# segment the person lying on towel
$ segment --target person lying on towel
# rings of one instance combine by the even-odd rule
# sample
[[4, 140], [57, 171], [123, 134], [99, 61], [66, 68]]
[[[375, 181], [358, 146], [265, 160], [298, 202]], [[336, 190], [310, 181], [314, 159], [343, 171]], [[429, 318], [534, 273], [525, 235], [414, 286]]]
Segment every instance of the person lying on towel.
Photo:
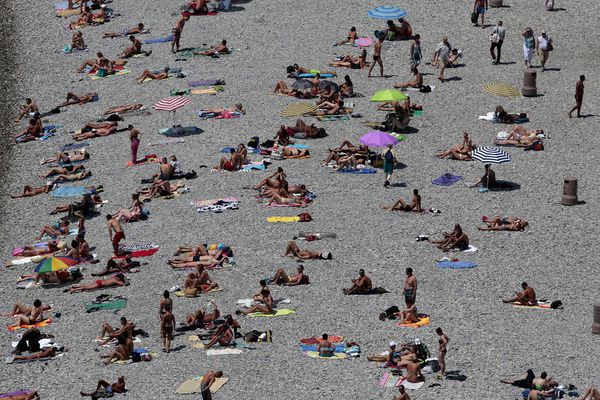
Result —
[[81, 105], [90, 102], [94, 102], [98, 100], [98, 94], [94, 92], [90, 93], [80, 96], [78, 96], [71, 92], [68, 92], [66, 96], [66, 101], [58, 105], [57, 108], [65, 107], [70, 105], [79, 104]]
[[170, 69], [169, 67], [165, 67], [161, 72], [157, 73], [155, 73], [149, 70], [144, 70], [142, 74], [137, 80], [138, 84], [142, 84], [146, 79], [153, 80], [161, 80], [168, 79], [169, 77], [169, 73]]
[[178, 189], [186, 186], [183, 182], [177, 182], [173, 185], [167, 180], [161, 180], [160, 178], [156, 178], [151, 186], [146, 188], [139, 189], [138, 192], [141, 196], [140, 197], [143, 201], [149, 199], [160, 196], [170, 196], [176, 193]]
[[524, 231], [528, 225], [528, 221], [517, 217], [511, 216], [496, 216], [492, 218], [485, 217], [484, 221], [487, 225], [484, 227], [478, 227], [479, 230], [488, 231]]
[[260, 182], [253, 186], [253, 189], [258, 190], [263, 187], [277, 188], [276, 189], [281, 187], [283, 182], [286, 182], [286, 175], [282, 167], [278, 167], [276, 172], [264, 179], [260, 181]]
[[329, 63], [329, 66], [336, 67], [343, 67], [353, 69], [362, 69], [366, 67], [366, 61], [367, 53], [366, 49], [363, 49], [360, 54], [360, 56], [356, 57], [352, 55], [347, 55], [339, 57]]
[[144, 29], [144, 25], [143, 23], [139, 23], [136, 27], [129, 29], [125, 29], [124, 31], [120, 32], [106, 32], [103, 34], [103, 38], [113, 38], [133, 35], [138, 34], [147, 33], [148, 31]]
[[39, 352], [29, 355], [16, 355], [11, 357], [14, 361], [21, 360], [32, 360], [50, 358], [55, 357], [57, 353], [58, 348], [52, 346], [42, 350]]
[[195, 267], [196, 267], [196, 272], [189, 273], [184, 282], [184, 291], [187, 295], [194, 296], [198, 293], [208, 292], [219, 287], [218, 283], [216, 281], [212, 280], [208, 273], [205, 269], [204, 266], [198, 263]]
[[277, 269], [275, 275], [269, 280], [278, 285], [293, 286], [309, 284], [309, 276], [304, 273], [304, 265], [298, 265], [297, 270], [297, 274], [290, 275], [288, 276], [285, 271], [281, 268]]
[[26, 280], [34, 279], [34, 284], [36, 285], [41, 282], [43, 284], [56, 284], [61, 285], [70, 282], [74, 282], [82, 277], [79, 267], [73, 266], [66, 270], [62, 270], [53, 272], [43, 273], [26, 274], [21, 276], [17, 281], [20, 282]]
[[100, 51], [96, 53], [97, 58], [95, 60], [91, 59], [85, 60], [80, 66], [77, 70], [78, 73], [82, 73], [86, 67], [90, 67], [91, 70], [102, 70], [100, 69], [106, 70], [107, 74], [111, 74], [113, 69], [113, 62], [107, 59]]
[[399, 361], [415, 361], [418, 359], [416, 346], [413, 344], [403, 344], [399, 346], [394, 340], [389, 343], [389, 348], [387, 351], [377, 355], [367, 355], [367, 361], [382, 362], [386, 363], [386, 367], [396, 367]]
[[442, 159], [446, 157], [456, 160], [465, 161], [471, 161], [471, 153], [475, 146], [473, 144], [467, 132], [463, 132], [463, 139], [462, 143], [454, 145], [446, 151], [438, 153], [435, 157]]
[[69, 29], [78, 29], [87, 25], [88, 25], [92, 24], [94, 16], [89, 7], [87, 5], [82, 9], [81, 14], [77, 19], [71, 22], [68, 26]]
[[102, 279], [95, 280], [94, 282], [84, 285], [74, 285], [64, 291], [72, 294], [87, 291], [91, 291], [108, 287], [123, 286], [127, 285], [125, 276], [121, 273], [118, 274], [110, 277], [110, 278], [102, 280]]
[[41, 187], [24, 186], [23, 190], [21, 194], [14, 195], [10, 195], [13, 199], [17, 198], [30, 197], [35, 196], [42, 193], [48, 193], [53, 189], [54, 185], [50, 183], [47, 183], [47, 184]]
[[343, 289], [343, 293], [347, 295], [362, 294], [368, 294], [373, 287], [371, 279], [365, 275], [364, 269], [359, 269], [359, 278], [352, 279], [352, 284], [351, 288]]
[[45, 179], [55, 175], [66, 174], [70, 174], [80, 172], [85, 172], [85, 166], [82, 164], [78, 165], [67, 165], [60, 167], [53, 167], [48, 170], [45, 174], [40, 175], [40, 178]]
[[[277, 188], [267, 187], [263, 188], [260, 192], [260, 197], [270, 198], [274, 203], [279, 204], [288, 204], [285, 199], [293, 199], [294, 202], [290, 202], [289, 204], [304, 204], [302, 197], [297, 196], [304, 196], [309, 193], [305, 185], [289, 185], [287, 181], [283, 181], [281, 187]], [[273, 204], [270, 201], [269, 204]]]
[[132, 260], [128, 255], [127, 257], [121, 260], [115, 260], [111, 259], [107, 261], [107, 264], [105, 269], [96, 273], [92, 273], [91, 276], [103, 276], [115, 274], [120, 273], [125, 273], [136, 272], [131, 270], [141, 267], [141, 262]]
[[246, 114], [246, 112], [243, 108], [243, 106], [241, 103], [237, 103], [233, 105], [233, 106], [225, 108], [209, 108], [203, 109], [200, 111], [207, 113], [214, 113], [218, 114], [229, 113], [237, 113]]
[[111, 135], [117, 132], [117, 127], [118, 126], [114, 125], [107, 128], [102, 128], [92, 129], [91, 131], [85, 132], [77, 133], [73, 135], [73, 140], [78, 141], [83, 141], [88, 139], [92, 139], [98, 137], [102, 137]]
[[179, 258], [174, 258], [168, 261], [169, 265], [174, 268], [194, 268], [198, 266], [202, 266], [208, 268], [214, 268], [219, 267], [228, 262], [228, 258], [227, 254], [229, 249], [226, 247], [223, 249], [214, 251], [212, 254], [200, 255], [202, 254], [194, 254], [185, 255]]
[[33, 303], [33, 307], [26, 307], [19, 303], [15, 304], [11, 313], [11, 316], [16, 319], [14, 323], [8, 327], [18, 327], [22, 325], [32, 325], [45, 319], [43, 315], [44, 310], [48, 311], [48, 307], [47, 304], [45, 309], [42, 303], [38, 298]]
[[326, 101], [318, 104], [318, 108], [323, 111], [316, 111], [309, 114], [315, 116], [336, 115], [341, 114], [344, 109], [344, 102], [342, 97], [340, 93], [336, 93], [332, 101]]
[[410, 97], [407, 96], [405, 100], [401, 102], [397, 101], [381, 103], [377, 108], [377, 110], [382, 111], [386, 111], [400, 113], [403, 111], [419, 110], [423, 109], [422, 105], [419, 105], [415, 103], [412, 103]]
[[536, 297], [536, 293], [533, 287], [530, 287], [527, 282], [523, 282], [521, 286], [523, 290], [520, 292], [516, 293], [515, 297], [507, 299], [503, 299], [503, 303], [513, 303], [517, 302], [521, 305], [530, 306], [534, 306], [538, 304]]
[[434, 244], [445, 252], [449, 251], [451, 249], [457, 249], [463, 251], [469, 248], [469, 240], [468, 236], [464, 233], [461, 226], [457, 223], [451, 233], [443, 232], [443, 237], [441, 240], [435, 241], [428, 239], [429, 242]]
[[188, 313], [186, 317], [186, 323], [185, 328], [192, 329], [204, 329], [205, 325], [212, 322], [216, 320], [220, 317], [220, 312], [218, 309], [214, 300], [211, 300], [209, 304], [212, 308], [212, 312], [205, 311], [204, 308], [200, 308], [194, 313]]
[[52, 163], [70, 164], [76, 162], [84, 161], [89, 159], [90, 155], [85, 148], [82, 149], [74, 150], [70, 152], [57, 152], [55, 156], [51, 157], [45, 158], [41, 161], [41, 164], [54, 164]]
[[300, 74], [330, 74], [336, 76], [337, 76], [337, 72], [333, 71], [320, 71], [312, 70], [302, 67], [297, 64], [294, 64], [285, 68], [288, 74], [288, 77], [292, 78], [295, 77]]
[[279, 191], [284, 191], [284, 195], [279, 192], [272, 193], [269, 200], [266, 205], [271, 206], [275, 204], [280, 205], [286, 205], [300, 207], [308, 205], [308, 200], [303, 195], [302, 197], [294, 196], [287, 192], [285, 192], [285, 188], [280, 188]]
[[119, 376], [117, 382], [110, 384], [106, 381], [101, 379], [97, 383], [97, 385], [93, 392], [87, 393], [81, 391], [80, 394], [83, 397], [90, 397], [94, 400], [112, 397], [116, 393], [124, 393], [127, 391], [125, 385], [125, 380], [124, 376]]
[[119, 106], [112, 107], [106, 110], [103, 114], [104, 115], [123, 113], [138, 110], [144, 107], [143, 104], [135, 103], [131, 103], [133, 104], [127, 104]]
[[533, 130], [527, 129], [520, 125], [517, 125], [512, 128], [506, 137], [501, 139], [497, 137], [494, 140], [494, 144], [501, 145], [511, 145], [521, 147], [527, 147], [532, 145], [536, 141], [540, 140], [541, 135], [545, 134], [543, 130]]
[[369, 150], [368, 146], [361, 144], [357, 146], [345, 139], [338, 148], [329, 149], [330, 154], [328, 156], [322, 163], [323, 166], [326, 166], [329, 162], [333, 160], [337, 161], [341, 155], [346, 155], [352, 154], [359, 155], [364, 155], [368, 154]]
[[53, 240], [48, 240], [47, 244], [43, 246], [37, 246], [27, 245], [22, 248], [24, 249], [21, 253], [17, 254], [22, 257], [32, 257], [36, 256], [49, 254], [54, 253], [64, 248], [64, 243]]
[[224, 38], [218, 45], [214, 46], [212, 46], [208, 49], [207, 50], [198, 52], [194, 51], [193, 54], [198, 55], [203, 55], [208, 56], [217, 57], [222, 54], [228, 54], [232, 51], [228, 48], [227, 43], [227, 42]]
[[318, 138], [326, 136], [326, 132], [324, 128], [318, 128], [313, 124], [309, 125], [305, 123], [300, 119], [298, 119], [295, 126], [289, 126], [281, 125], [279, 130], [274, 138], [276, 139], [278, 144], [282, 146], [293, 144], [293, 141], [290, 140], [290, 136], [291, 137], [302, 139], [307, 138]]
[[295, 241], [289, 241], [286, 250], [282, 256], [285, 257], [290, 256], [290, 255], [296, 258], [305, 260], [314, 259], [332, 259], [332, 254], [328, 252], [328, 253], [317, 252], [305, 250], [300, 249]]

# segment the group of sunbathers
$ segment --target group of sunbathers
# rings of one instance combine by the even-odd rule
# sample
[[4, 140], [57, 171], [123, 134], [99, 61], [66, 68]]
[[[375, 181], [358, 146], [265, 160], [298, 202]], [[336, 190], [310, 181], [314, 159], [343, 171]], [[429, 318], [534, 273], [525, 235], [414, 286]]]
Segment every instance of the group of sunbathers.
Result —
[[327, 134], [324, 128], [319, 128], [315, 126], [315, 124], [308, 125], [302, 119], [298, 119], [295, 126], [289, 126], [281, 125], [274, 138], [277, 140], [277, 144], [281, 146], [287, 146], [295, 143], [290, 138], [306, 139], [307, 138], [321, 138], [326, 136]]
[[369, 162], [371, 162], [374, 157], [367, 146], [362, 144], [356, 145], [345, 139], [337, 148], [328, 149], [329, 155], [322, 161], [322, 165], [325, 166], [333, 165], [333, 170], [346, 169], [358, 169], [365, 168]]
[[256, 190], [260, 190], [260, 197], [267, 198], [268, 200], [267, 205], [282, 205], [303, 206], [307, 205], [310, 200], [306, 197], [309, 193], [305, 185], [291, 185], [288, 183], [286, 175], [283, 169], [279, 167], [276, 172], [256, 184], [253, 188]]

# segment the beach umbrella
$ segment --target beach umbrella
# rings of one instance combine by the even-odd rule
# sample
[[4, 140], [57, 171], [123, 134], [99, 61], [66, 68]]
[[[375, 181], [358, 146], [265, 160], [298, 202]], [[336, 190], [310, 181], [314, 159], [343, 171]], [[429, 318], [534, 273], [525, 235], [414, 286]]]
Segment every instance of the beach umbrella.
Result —
[[173, 97], [168, 97], [161, 100], [154, 104], [153, 108], [157, 110], [170, 111], [175, 111], [180, 108], [192, 102], [190, 99], [182, 96], [171, 96]]
[[44, 273], [53, 272], [66, 269], [73, 265], [77, 264], [78, 260], [70, 257], [64, 256], [57, 256], [55, 257], [47, 258], [38, 264], [34, 271], [36, 273]]
[[327, 80], [323, 80], [321, 81], [320, 81], [318, 86], [320, 90], [324, 90], [328, 88], [332, 88], [330, 89], [335, 92], [339, 92], [340, 89], [338, 85], [335, 83], [331, 81]]
[[379, 19], [383, 19], [387, 20], [403, 18], [409, 14], [407, 12], [399, 8], [392, 6], [381, 6], [376, 8], [369, 11], [368, 13], [369, 17]]
[[402, 92], [398, 90], [392, 89], [382, 90], [377, 92], [371, 97], [370, 101], [375, 102], [390, 102], [395, 101], [406, 100], [407, 96]]
[[485, 164], [499, 164], [511, 161], [511, 156], [506, 152], [495, 147], [478, 147], [472, 151], [472, 158], [481, 162]]
[[316, 104], [312, 103], [304, 102], [300, 102], [302, 103], [297, 103], [289, 105], [280, 112], [280, 115], [285, 117], [294, 116], [298, 116], [306, 114], [315, 111], [317, 108]]
[[361, 143], [369, 147], [377, 148], [381, 148], [390, 145], [394, 145], [398, 143], [398, 139], [387, 133], [381, 131], [375, 130], [376, 131], [371, 131], [366, 134], [359, 139], [360, 143]]
[[483, 86], [484, 91], [499, 96], [511, 98], [512, 97], [520, 97], [521, 95], [518, 89], [512, 86], [505, 84], [506, 83], [492, 82], [494, 83], [489, 83]]
[[358, 47], [368, 47], [372, 45], [373, 43], [373, 39], [368, 37], [361, 37], [356, 40], [355, 43]]
[[312, 87], [312, 83], [310, 81], [303, 79], [294, 79], [296, 80], [292, 83], [291, 87], [296, 90], [304, 90], [308, 89]]

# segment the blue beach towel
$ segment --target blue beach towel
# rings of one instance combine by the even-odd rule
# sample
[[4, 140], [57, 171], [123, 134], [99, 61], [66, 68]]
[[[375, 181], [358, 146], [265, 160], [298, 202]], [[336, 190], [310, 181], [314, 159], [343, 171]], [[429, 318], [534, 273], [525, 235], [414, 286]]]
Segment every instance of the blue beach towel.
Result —
[[[309, 345], [301, 344], [300, 347], [302, 351], [317, 351], [317, 345]], [[344, 353], [346, 349], [346, 347], [344, 344], [340, 344], [335, 346], [334, 351], [336, 353]]]
[[59, 150], [62, 152], [71, 151], [69, 150], [74, 150], [90, 146], [88, 142], [80, 142], [78, 143], [69, 143], [65, 145], [61, 146]]
[[373, 168], [364, 168], [362, 169], [341, 169], [337, 171], [338, 173], [355, 174], [373, 174], [377, 173], [377, 170]]
[[434, 185], [443, 186], [450, 186], [463, 178], [460, 176], [453, 175], [449, 173], [447, 173], [431, 181]]
[[265, 170], [266, 168], [267, 167], [263, 164], [251, 164], [243, 166], [241, 170], [247, 172], [247, 171], [256, 170]]
[[[307, 73], [302, 73], [297, 75], [298, 78], [314, 78], [316, 75], [317, 74]], [[326, 74], [320, 74], [320, 78], [332, 78], [335, 76], [332, 74], [324, 73]]]
[[469, 261], [436, 261], [436, 266], [440, 268], [462, 269], [465, 269], [472, 268], [476, 267], [476, 263]]
[[62, 186], [64, 187], [59, 187], [53, 190], [50, 194], [54, 197], [73, 197], [82, 196], [91, 192], [90, 190], [84, 187], [78, 186]]
[[173, 39], [173, 35], [171, 35], [164, 37], [160, 38], [150, 39], [144, 40], [143, 44], [151, 44], [164, 43], [171, 42]]

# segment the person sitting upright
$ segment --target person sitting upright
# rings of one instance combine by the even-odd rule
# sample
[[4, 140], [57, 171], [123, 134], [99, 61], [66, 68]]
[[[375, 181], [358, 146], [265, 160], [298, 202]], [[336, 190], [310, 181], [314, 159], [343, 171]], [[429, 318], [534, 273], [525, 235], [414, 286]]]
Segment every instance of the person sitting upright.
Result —
[[468, 236], [464, 233], [461, 226], [457, 223], [454, 227], [454, 229], [451, 233], [443, 232], [443, 239], [436, 241], [428, 240], [432, 243], [436, 244], [438, 248], [439, 248], [446, 252], [452, 249], [458, 249], [462, 251], [468, 249], [469, 245], [469, 240]]
[[356, 27], [351, 27], [351, 28], [346, 38], [340, 41], [335, 44], [337, 46], [343, 45], [347, 43], [351, 45], [354, 45], [356, 40], [358, 37]]
[[143, 81], [150, 80], [161, 80], [168, 79], [169, 77], [169, 73], [170, 69], [169, 67], [165, 67], [161, 72], [157, 73], [155, 73], [149, 70], [144, 70], [142, 74], [137, 80], [138, 84], [141, 84], [145, 82]]
[[423, 79], [422, 75], [418, 70], [418, 69], [415, 65], [411, 70], [411, 71], [415, 77], [413, 80], [406, 82], [402, 82], [394, 84], [395, 89], [396, 88], [421, 88], [423, 85]]
[[225, 171], [234, 172], [240, 170], [242, 166], [241, 157], [239, 153], [235, 149], [231, 148], [230, 151], [230, 159], [224, 158], [226, 157], [221, 157], [220, 161], [218, 166], [213, 167], [212, 171], [219, 171], [217, 172]]
[[335, 346], [330, 342], [328, 338], [328, 334], [323, 334], [321, 339], [317, 345], [317, 351], [320, 357], [332, 357], [334, 354]]
[[507, 299], [503, 299], [503, 303], [518, 303], [525, 306], [534, 306], [538, 304], [536, 297], [536, 293], [532, 286], [531, 288], [527, 282], [523, 282], [521, 286], [523, 290], [520, 292], [516, 293], [515, 297]]
[[391, 206], [387, 206], [383, 205], [381, 206], [384, 210], [395, 211], [409, 211], [422, 212], [421, 203], [421, 197], [419, 194], [418, 189], [413, 189], [413, 198], [410, 204], [405, 202], [402, 198], [399, 198], [396, 203]]
[[133, 44], [129, 47], [121, 54], [121, 58], [130, 58], [134, 56], [134, 55], [141, 54], [142, 52], [142, 44], [134, 35], [130, 35], [129, 39], [131, 42]]
[[344, 294], [348, 295], [361, 294], [368, 294], [371, 290], [373, 286], [371, 280], [365, 273], [364, 269], [359, 269], [359, 278], [352, 279], [352, 283], [353, 283], [351, 287], [343, 290]]
[[297, 270], [298, 273], [290, 276], [287, 275], [285, 271], [281, 268], [277, 269], [276, 274], [269, 280], [272, 282], [279, 285], [292, 286], [302, 285], [309, 284], [309, 276], [304, 273], [304, 265], [298, 265]]

